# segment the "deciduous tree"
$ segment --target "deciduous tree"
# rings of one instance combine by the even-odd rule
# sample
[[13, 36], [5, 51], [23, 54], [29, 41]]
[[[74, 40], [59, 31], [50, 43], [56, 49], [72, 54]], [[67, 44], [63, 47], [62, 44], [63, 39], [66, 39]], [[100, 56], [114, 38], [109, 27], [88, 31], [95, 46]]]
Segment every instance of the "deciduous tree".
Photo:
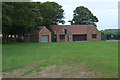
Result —
[[2, 11], [3, 9], [2, 14], [2, 33], [5, 38], [7, 38], [9, 34], [10, 35], [23, 35], [23, 34], [28, 32], [32, 30], [34, 28], [33, 24], [35, 19], [35, 14], [32, 10], [33, 8], [33, 4], [30, 3], [32, 2], [3, 2], [2, 5], [3, 3]]
[[62, 6], [55, 2], [44, 2], [46, 3], [42, 3], [41, 7], [40, 5], [39, 7], [41, 14], [43, 18], [43, 24], [41, 24], [45, 26], [50, 25], [55, 25], [59, 23], [60, 23], [64, 24], [65, 22], [66, 21], [62, 20], [64, 18], [63, 14], [64, 16], [64, 9], [63, 11]]
[[91, 25], [91, 24], [96, 26], [96, 24], [94, 23], [98, 22], [98, 21], [97, 17], [93, 15], [91, 11], [87, 8], [83, 6], [80, 6], [76, 8], [73, 12], [74, 12], [73, 17], [73, 19], [68, 22], [71, 22], [71, 25]]

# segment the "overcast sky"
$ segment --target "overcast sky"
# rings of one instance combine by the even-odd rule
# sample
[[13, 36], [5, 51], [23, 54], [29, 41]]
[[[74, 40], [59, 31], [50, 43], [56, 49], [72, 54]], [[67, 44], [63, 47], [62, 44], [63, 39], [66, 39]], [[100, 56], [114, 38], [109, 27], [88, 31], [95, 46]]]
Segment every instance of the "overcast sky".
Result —
[[65, 24], [65, 25], [69, 25], [70, 23], [67, 21], [70, 20], [73, 18], [73, 9], [74, 11], [76, 7], [80, 6], [84, 6], [88, 8], [96, 17], [97, 15], [97, 17], [99, 21], [97, 24], [99, 30], [110, 29], [117, 29], [118, 27], [118, 1], [120, 0], [32, 0], [35, 1], [44, 2], [48, 1], [53, 2], [51, 1], [56, 2], [63, 6], [64, 11], [65, 10], [64, 14], [65, 12], [65, 19], [64, 19], [66, 23]]

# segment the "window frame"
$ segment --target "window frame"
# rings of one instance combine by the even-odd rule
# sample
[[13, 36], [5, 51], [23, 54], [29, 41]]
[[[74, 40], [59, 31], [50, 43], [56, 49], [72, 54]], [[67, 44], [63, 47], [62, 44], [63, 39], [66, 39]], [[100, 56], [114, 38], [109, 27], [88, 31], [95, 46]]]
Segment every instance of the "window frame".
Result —
[[67, 34], [67, 29], [63, 29], [63, 34]]
[[97, 34], [92, 34], [92, 38], [97, 38]]
[[65, 35], [60, 35], [59, 38], [60, 36], [60, 40], [61, 40], [65, 39]]

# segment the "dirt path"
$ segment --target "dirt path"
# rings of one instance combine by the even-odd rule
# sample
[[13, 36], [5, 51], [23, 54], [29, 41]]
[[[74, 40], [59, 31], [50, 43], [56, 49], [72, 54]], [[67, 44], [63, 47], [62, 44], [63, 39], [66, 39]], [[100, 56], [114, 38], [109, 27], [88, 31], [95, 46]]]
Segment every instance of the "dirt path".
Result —
[[37, 67], [37, 70], [35, 70], [35, 67], [38, 66], [38, 63], [34, 64], [33, 64], [24, 68], [15, 70], [11, 72], [6, 73], [6, 72], [1, 73], [3, 74], [3, 78], [99, 78], [100, 76], [94, 74], [93, 70], [91, 69], [87, 69], [80, 67], [75, 68], [75, 67], [72, 66], [67, 64], [65, 65], [59, 66], [55, 65], [51, 65], [46, 67]]

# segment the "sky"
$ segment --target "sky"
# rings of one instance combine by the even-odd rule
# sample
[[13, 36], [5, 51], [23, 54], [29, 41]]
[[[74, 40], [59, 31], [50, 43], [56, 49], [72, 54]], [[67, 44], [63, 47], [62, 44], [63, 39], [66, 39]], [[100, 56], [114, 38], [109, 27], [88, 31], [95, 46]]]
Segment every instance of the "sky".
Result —
[[70, 22], [69, 24], [68, 20], [72, 20], [73, 16], [73, 11], [77, 8], [75, 7], [83, 6], [88, 8], [93, 14], [94, 15], [98, 18], [99, 22], [97, 22], [97, 27], [99, 30], [110, 29], [118, 29], [118, 4], [119, 0], [33, 0], [34, 2], [38, 1], [39, 2], [45, 2], [47, 1], [52, 2], [56, 2], [60, 5], [62, 5], [62, 7], [65, 11], [64, 10], [65, 16], [64, 14], [65, 18], [64, 19], [66, 23], [63, 25], [70, 25]]

